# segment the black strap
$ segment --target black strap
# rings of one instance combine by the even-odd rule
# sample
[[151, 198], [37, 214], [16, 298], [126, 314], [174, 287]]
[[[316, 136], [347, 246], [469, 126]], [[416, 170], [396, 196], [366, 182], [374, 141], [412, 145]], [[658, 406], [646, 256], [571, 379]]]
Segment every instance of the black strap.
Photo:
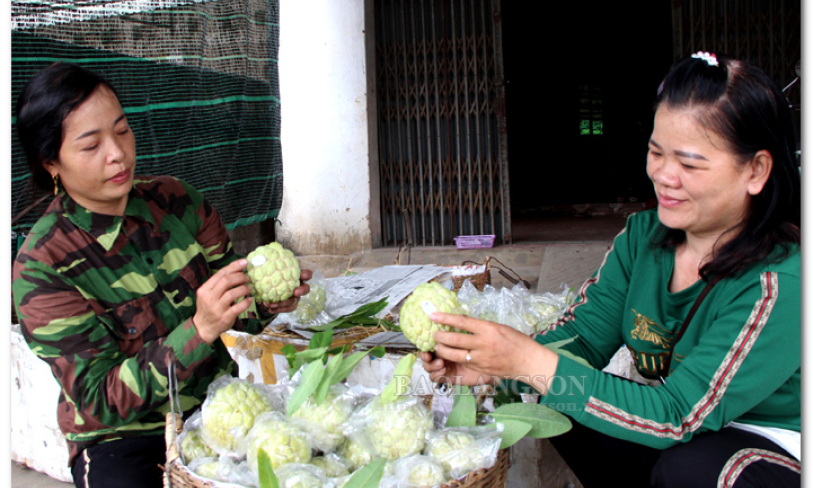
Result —
[[[688, 313], [672, 344], [670, 353], [666, 358], [663, 371], [668, 376], [670, 369], [675, 346], [684, 334], [691, 320], [702, 302], [716, 283], [720, 280], [717, 276], [708, 281], [705, 287], [695, 301], [692, 307]], [[665, 383], [662, 375], [661, 377], [661, 382]]]

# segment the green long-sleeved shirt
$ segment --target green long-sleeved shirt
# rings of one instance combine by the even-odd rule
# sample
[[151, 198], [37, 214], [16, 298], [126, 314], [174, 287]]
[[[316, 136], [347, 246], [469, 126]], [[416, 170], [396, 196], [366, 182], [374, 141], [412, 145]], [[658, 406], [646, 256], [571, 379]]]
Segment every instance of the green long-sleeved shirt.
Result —
[[670, 294], [668, 287], [674, 264], [674, 252], [653, 247], [650, 243], [659, 225], [655, 209], [631, 216], [625, 229], [616, 237], [600, 268], [583, 286], [577, 301], [549, 333], [536, 338], [541, 344], [578, 336], [566, 349], [583, 358], [598, 369], [589, 368], [561, 355], [554, 380], [542, 403], [557, 405], [580, 423], [609, 435], [662, 449], [688, 440], [701, 431], [722, 429], [729, 421], [800, 431], [801, 403], [801, 266], [799, 247], [793, 245], [789, 256], [781, 261], [756, 265], [739, 276], [720, 280], [703, 301], [681, 340], [676, 344], [667, 383], [658, 387], [636, 384], [600, 371], [622, 344], [628, 346], [639, 372], [648, 377], [667, 376], [661, 369], [679, 328], [706, 282], [700, 281], [680, 292]]
[[[58, 422], [69, 444], [71, 466], [82, 449], [98, 441], [128, 436], [164, 433], [165, 414], [169, 411], [169, 366], [173, 364], [177, 372], [180, 406], [186, 412], [204, 401], [208, 384], [221, 374], [236, 374], [236, 367], [220, 339], [211, 346], [202, 341], [190, 319], [196, 311], [196, 290], [216, 271], [240, 257], [233, 252], [226, 229], [216, 211], [192, 186], [171, 177], [136, 176], [123, 217], [100, 215], [82, 208], [64, 192], [56, 198], [30, 232], [13, 265], [13, 293], [22, 332], [31, 350], [48, 363], [61, 387], [58, 409]], [[256, 313], [255, 306], [234, 324], [233, 329], [258, 334], [274, 316]]]

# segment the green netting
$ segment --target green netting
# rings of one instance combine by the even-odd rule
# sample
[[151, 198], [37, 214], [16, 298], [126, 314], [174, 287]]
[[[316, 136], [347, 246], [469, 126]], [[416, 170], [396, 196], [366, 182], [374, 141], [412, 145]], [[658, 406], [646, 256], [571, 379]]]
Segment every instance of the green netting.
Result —
[[[103, 74], [115, 86], [136, 139], [137, 174], [169, 174], [185, 180], [204, 193], [221, 214], [229, 229], [277, 217], [282, 199], [282, 164], [280, 144], [280, 111], [277, 66], [278, 40], [278, 0], [234, 0], [200, 1], [154, 0], [60, 2], [21, 0], [12, 2], [12, 111], [21, 87], [37, 71], [58, 60], [73, 62]], [[40, 198], [34, 191], [23, 152], [12, 127], [12, 218]], [[44, 211], [50, 197], [12, 225], [12, 232], [25, 233]]]

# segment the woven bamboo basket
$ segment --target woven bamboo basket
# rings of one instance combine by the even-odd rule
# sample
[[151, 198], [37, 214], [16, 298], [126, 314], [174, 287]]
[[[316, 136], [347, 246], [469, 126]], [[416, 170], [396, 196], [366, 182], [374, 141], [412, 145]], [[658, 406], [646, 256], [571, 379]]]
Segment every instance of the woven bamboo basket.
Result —
[[484, 286], [491, 283], [491, 276], [489, 258], [483, 263], [478, 263], [474, 261], [465, 261], [458, 266], [451, 266], [448, 268], [454, 268], [457, 272], [449, 278], [452, 282], [453, 286], [453, 291], [458, 291], [466, 280], [470, 280], [479, 291], [483, 291]]
[[[278, 377], [273, 356], [277, 354], [281, 355], [283, 347], [290, 344], [298, 351], [302, 351], [308, 347], [309, 340], [287, 329], [279, 330], [269, 326], [260, 334], [254, 335], [245, 334], [233, 335], [227, 332], [220, 337], [228, 348], [243, 352], [247, 358], [258, 361], [259, 368], [262, 372], [263, 383], [270, 384], [277, 384]], [[360, 326], [341, 330], [335, 334], [331, 347], [349, 345], [351, 351], [356, 343], [368, 337], [383, 331], [382, 327], [378, 326], [360, 327]]]
[[465, 261], [457, 268], [465, 270], [469, 269], [472, 272], [460, 274], [451, 278], [453, 283], [453, 290], [458, 291], [466, 280], [470, 280], [479, 291], [483, 291], [485, 285], [491, 284], [492, 270], [494, 270], [504, 278], [514, 284], [522, 282], [525, 287], [530, 289], [530, 283], [524, 279], [512, 269], [507, 266], [494, 257], [490, 255], [483, 263], [479, 263], [472, 261]]
[[[177, 437], [183, 430], [183, 422], [180, 415], [173, 413], [168, 413], [166, 419], [165, 439], [167, 447], [167, 462], [165, 467], [164, 482], [164, 488], [214, 488], [216, 485], [206, 481], [192, 472], [182, 464], [176, 442]], [[469, 473], [464, 478], [451, 481], [440, 486], [444, 488], [502, 488], [506, 486], [507, 474], [510, 464], [510, 449], [500, 449], [495, 465], [487, 469], [480, 469]]]

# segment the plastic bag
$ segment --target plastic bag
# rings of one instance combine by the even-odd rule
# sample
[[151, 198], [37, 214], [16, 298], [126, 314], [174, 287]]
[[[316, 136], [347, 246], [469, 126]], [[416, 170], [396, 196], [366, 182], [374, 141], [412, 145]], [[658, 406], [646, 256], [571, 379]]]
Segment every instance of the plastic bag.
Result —
[[312, 488], [333, 487], [334, 483], [329, 479], [321, 468], [312, 464], [298, 463], [289, 463], [281, 466], [275, 472], [279, 482], [279, 488]]
[[195, 459], [189, 464], [188, 469], [200, 477], [217, 482], [216, 486], [223, 488], [232, 488], [257, 487], [258, 483], [254, 477], [249, 474], [244, 462], [239, 463], [233, 459], [226, 456], [220, 457], [204, 457]]
[[322, 456], [318, 456], [311, 459], [310, 463], [322, 469], [327, 477], [332, 478], [337, 478], [349, 475], [352, 473], [353, 469], [352, 464], [345, 458], [335, 453], [329, 453]]
[[370, 451], [374, 457], [383, 457], [389, 460], [393, 460], [413, 454], [420, 453], [424, 448], [426, 434], [433, 429], [433, 415], [421, 398], [409, 395], [399, 397], [395, 402], [380, 405], [380, 396], [374, 397], [356, 408], [348, 421], [344, 425], [342, 430], [346, 436], [359, 445], [362, 449]]
[[228, 376], [222, 376], [209, 385], [206, 398], [201, 409], [201, 425], [200, 432], [205, 442], [216, 454], [240, 457], [246, 453], [240, 449], [241, 441], [253, 426], [256, 417], [264, 412], [281, 411], [284, 406], [284, 401], [281, 391], [273, 385], [255, 384], [245, 380]]
[[563, 283], [560, 292], [555, 294], [547, 292], [530, 296], [528, 302], [524, 305], [523, 310], [527, 313], [531, 313], [537, 318], [536, 333], [544, 334], [550, 326], [561, 318], [564, 314], [567, 308], [575, 302], [576, 296], [573, 289]]
[[416, 454], [398, 459], [392, 462], [388, 468], [389, 474], [384, 477], [379, 486], [381, 488], [404, 488], [427, 487], [437, 486], [446, 482], [447, 480], [443, 467], [436, 461], [430, 457], [419, 454]]
[[260, 449], [264, 449], [270, 459], [272, 467], [276, 471], [279, 466], [290, 463], [308, 463], [312, 457], [313, 443], [310, 435], [296, 419], [288, 419], [280, 412], [273, 411], [261, 414], [257, 416], [253, 426], [245, 438], [244, 449], [249, 467], [253, 473], [258, 474], [258, 454]]
[[483, 468], [490, 468], [495, 464], [502, 439], [503, 425], [498, 422], [482, 426], [447, 428], [429, 433], [424, 453], [439, 463], [448, 477], [454, 479], [464, 476], [471, 471]]
[[316, 269], [308, 283], [310, 287], [310, 292], [300, 298], [296, 309], [292, 312], [279, 314], [271, 323], [272, 326], [285, 324], [289, 325], [292, 329], [302, 329], [331, 322], [334, 318], [326, 310], [329, 300], [327, 285], [327, 279], [321, 271]]
[[351, 394], [349, 389], [344, 384], [335, 384], [330, 386], [328, 394], [325, 400], [321, 405], [317, 405], [313, 395], [306, 399], [293, 415], [293, 418], [301, 419], [303, 427], [311, 434], [315, 449], [327, 453], [334, 452], [345, 439], [341, 426], [348, 421], [354, 410], [356, 398]]
[[497, 289], [487, 284], [481, 292], [468, 280], [463, 283], [458, 293], [458, 298], [465, 313], [475, 318], [491, 321], [509, 326], [525, 334], [532, 336], [546, 331], [548, 327], [563, 315], [567, 307], [573, 303], [575, 299], [574, 291], [563, 284], [563, 291], [557, 294], [547, 292], [543, 294], [531, 293], [521, 282], [510, 288], [504, 288]]
[[182, 462], [188, 466], [191, 461], [198, 458], [215, 456], [215, 452], [209, 447], [202, 435], [201, 430], [201, 410], [198, 410], [184, 422], [184, 429], [178, 436], [177, 440]]

